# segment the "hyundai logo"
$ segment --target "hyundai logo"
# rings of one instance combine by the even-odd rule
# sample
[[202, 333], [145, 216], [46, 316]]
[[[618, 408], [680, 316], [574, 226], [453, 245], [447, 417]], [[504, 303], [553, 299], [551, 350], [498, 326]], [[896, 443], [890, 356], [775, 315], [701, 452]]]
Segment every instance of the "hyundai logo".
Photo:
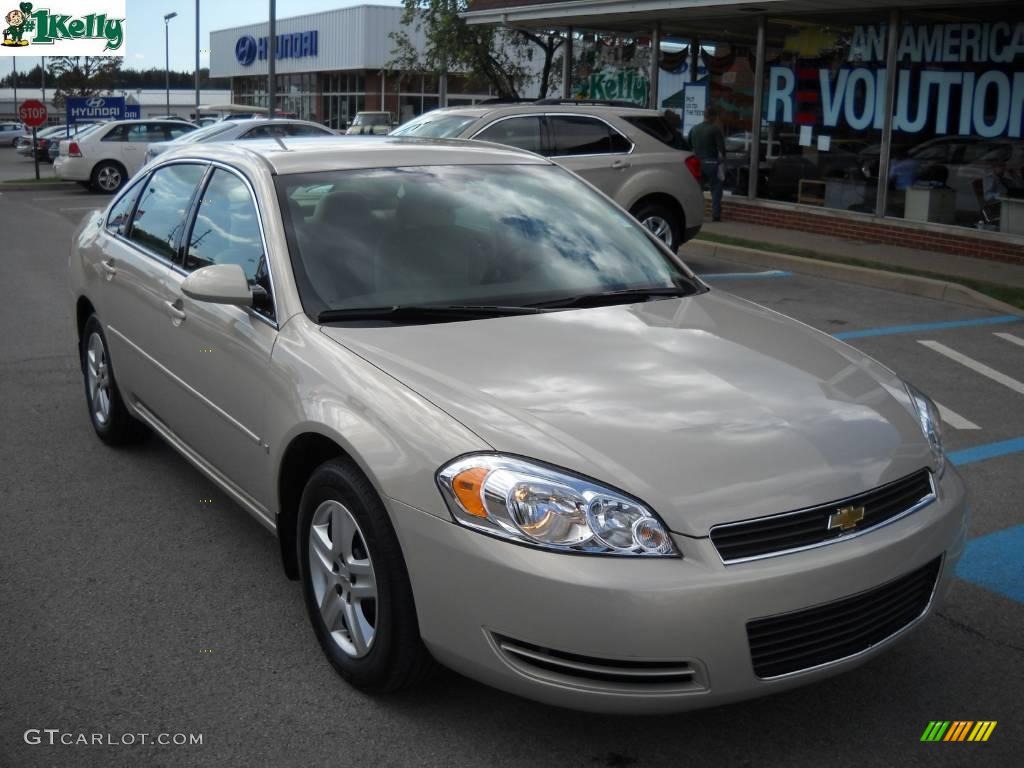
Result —
[[247, 35], [239, 38], [236, 43], [235, 50], [236, 60], [243, 66], [249, 66], [255, 61], [257, 54], [257, 44], [254, 37]]
[[100, 109], [104, 107], [105, 103], [105, 99], [98, 97], [89, 98], [86, 102], [87, 109]]

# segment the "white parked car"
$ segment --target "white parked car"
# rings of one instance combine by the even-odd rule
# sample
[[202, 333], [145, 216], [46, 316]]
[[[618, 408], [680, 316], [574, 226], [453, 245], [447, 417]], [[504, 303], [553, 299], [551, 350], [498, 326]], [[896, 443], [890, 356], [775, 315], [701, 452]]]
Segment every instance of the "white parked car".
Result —
[[196, 129], [195, 125], [183, 121], [150, 119], [116, 121], [83, 137], [62, 141], [54, 165], [56, 176], [62, 179], [72, 180], [105, 193], [115, 193], [144, 165], [147, 148], [151, 142], [169, 141]]

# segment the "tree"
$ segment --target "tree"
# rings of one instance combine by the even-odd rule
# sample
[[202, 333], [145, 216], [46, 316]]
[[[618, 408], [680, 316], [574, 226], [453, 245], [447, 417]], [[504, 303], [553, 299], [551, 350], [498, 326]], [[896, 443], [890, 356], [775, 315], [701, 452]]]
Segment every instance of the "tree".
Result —
[[59, 108], [63, 106], [65, 97], [96, 95], [114, 88], [121, 69], [122, 61], [120, 57], [101, 56], [97, 57], [77, 56], [51, 57], [48, 61], [48, 71], [55, 88], [53, 103]]
[[[539, 33], [488, 26], [467, 24], [460, 14], [469, 9], [469, 0], [403, 0], [402, 29], [391, 36], [395, 43], [390, 66], [397, 69], [416, 71], [457, 72], [488, 82], [500, 98], [518, 98], [522, 88], [534, 79], [530, 66], [536, 49], [544, 58], [539, 84], [541, 97], [547, 96], [556, 52], [565, 40], [557, 33]], [[422, 51], [414, 43], [414, 37], [423, 37]]]

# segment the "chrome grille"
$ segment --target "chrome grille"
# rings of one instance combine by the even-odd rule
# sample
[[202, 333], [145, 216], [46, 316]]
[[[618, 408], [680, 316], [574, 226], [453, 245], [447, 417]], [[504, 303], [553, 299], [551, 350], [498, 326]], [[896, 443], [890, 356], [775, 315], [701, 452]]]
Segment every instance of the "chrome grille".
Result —
[[[859, 534], [919, 509], [935, 499], [930, 470], [924, 469], [911, 475], [855, 496], [806, 509], [745, 521], [714, 526], [710, 532], [711, 540], [725, 563], [732, 563], [785, 553], [824, 544]], [[830, 518], [840, 510], [847, 507], [863, 507], [863, 518], [851, 531], [828, 527]]]
[[856, 655], [898, 633], [919, 618], [928, 607], [941, 567], [941, 558], [937, 558], [919, 569], [880, 586], [852, 596], [804, 610], [753, 620], [747, 623], [747, 631], [754, 671], [759, 678], [770, 678], [808, 669]]

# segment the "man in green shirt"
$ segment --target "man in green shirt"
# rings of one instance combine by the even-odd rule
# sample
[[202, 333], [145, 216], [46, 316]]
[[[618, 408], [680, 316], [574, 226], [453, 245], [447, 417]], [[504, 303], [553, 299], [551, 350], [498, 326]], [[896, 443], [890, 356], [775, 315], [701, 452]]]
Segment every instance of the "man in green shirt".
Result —
[[689, 139], [692, 151], [701, 160], [701, 175], [710, 183], [712, 198], [712, 220], [718, 222], [721, 218], [721, 202], [723, 190], [725, 151], [725, 141], [723, 131], [716, 122], [718, 111], [716, 107], [708, 105], [705, 110], [703, 122], [693, 127], [690, 132]]

